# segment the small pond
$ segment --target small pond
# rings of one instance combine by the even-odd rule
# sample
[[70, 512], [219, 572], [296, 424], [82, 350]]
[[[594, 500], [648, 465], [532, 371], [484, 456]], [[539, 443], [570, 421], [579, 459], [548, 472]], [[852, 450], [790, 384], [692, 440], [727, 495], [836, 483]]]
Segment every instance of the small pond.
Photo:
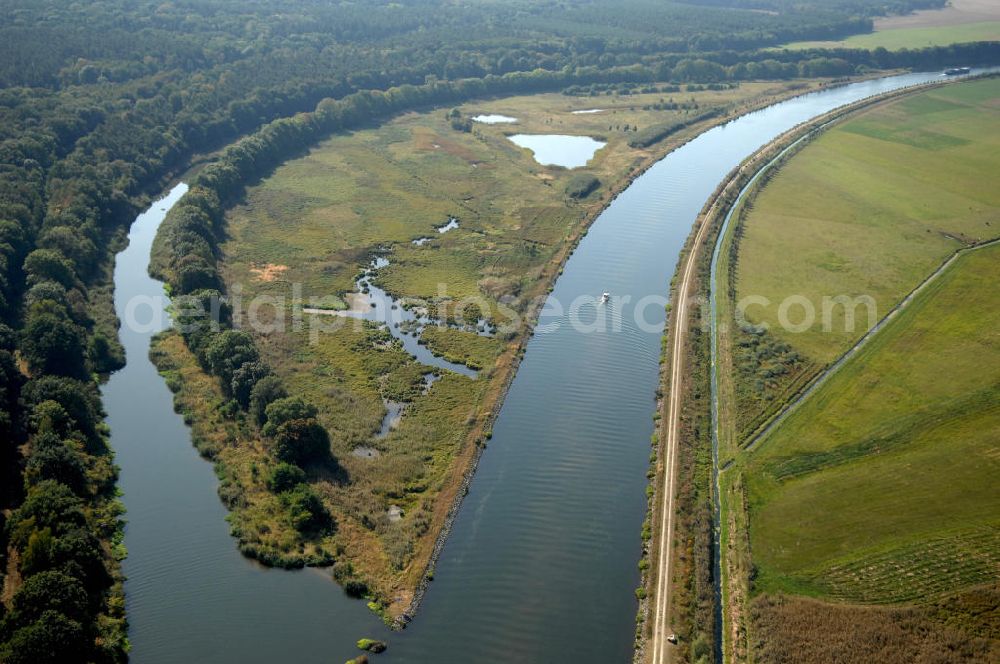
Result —
[[[450, 217], [447, 223], [440, 226], [434, 227], [438, 234], [444, 234], [459, 227], [459, 223], [457, 219], [453, 217]], [[411, 243], [417, 246], [422, 246], [431, 241], [433, 237], [423, 236], [411, 241]]]
[[440, 235], [446, 233], [451, 230], [459, 228], [459, 223], [457, 219], [452, 216], [447, 223], [441, 226], [435, 228]]
[[498, 114], [482, 114], [472, 117], [473, 121], [485, 124], [512, 124], [518, 122], [517, 118]]
[[560, 166], [570, 169], [585, 166], [598, 150], [607, 143], [585, 136], [534, 134], [517, 134], [507, 137], [517, 146], [531, 150], [536, 161], [542, 165], [553, 166]]

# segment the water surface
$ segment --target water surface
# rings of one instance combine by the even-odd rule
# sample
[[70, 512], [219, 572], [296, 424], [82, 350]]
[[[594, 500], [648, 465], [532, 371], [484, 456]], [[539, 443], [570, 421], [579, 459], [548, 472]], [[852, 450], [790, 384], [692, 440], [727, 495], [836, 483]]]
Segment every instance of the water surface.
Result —
[[517, 123], [519, 119], [499, 114], [482, 114], [472, 117], [473, 121], [485, 124], [510, 124]]
[[518, 146], [531, 150], [536, 161], [542, 165], [561, 166], [570, 169], [585, 166], [597, 151], [607, 143], [585, 136], [534, 134], [518, 134], [507, 137]]
[[459, 223], [457, 219], [451, 216], [446, 224], [436, 227], [436, 231], [440, 234], [444, 234], [459, 227]]
[[[432, 317], [426, 307], [409, 307], [372, 282], [377, 271], [389, 265], [389, 259], [380, 256], [373, 259], [369, 268], [357, 282], [358, 293], [349, 294], [350, 307], [345, 310], [335, 310], [303, 308], [304, 313], [312, 315], [347, 317], [381, 323], [415, 360], [430, 367], [452, 371], [475, 379], [479, 372], [459, 363], [452, 362], [433, 354], [431, 350], [420, 342], [420, 337], [425, 326], [440, 324], [438, 320]], [[457, 228], [458, 222], [453, 219], [446, 226]]]

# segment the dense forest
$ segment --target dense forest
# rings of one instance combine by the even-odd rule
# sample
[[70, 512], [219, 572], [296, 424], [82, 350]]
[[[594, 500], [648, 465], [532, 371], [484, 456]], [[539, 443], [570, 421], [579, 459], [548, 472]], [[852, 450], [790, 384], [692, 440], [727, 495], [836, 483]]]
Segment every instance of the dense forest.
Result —
[[[996, 43], [895, 53], [883, 51], [793, 52], [756, 50], [792, 40], [830, 38], [870, 30], [872, 15], [942, 4], [941, 0], [715, 0], [687, 3], [646, 0], [472, 1], [421, 0], [332, 4], [318, 0], [179, 0], [173, 1], [117, 0], [77, 3], [55, 0], [1, 0], [0, 5], [0, 401], [0, 575], [0, 659], [4, 662], [115, 662], [127, 658], [124, 606], [118, 562], [122, 558], [120, 508], [98, 389], [100, 376], [123, 365], [109, 287], [113, 252], [121, 247], [128, 222], [166, 180], [184, 170], [196, 156], [239, 140], [199, 176], [185, 202], [171, 215], [168, 254], [162, 267], [176, 293], [193, 298], [222, 297], [215, 265], [222, 208], [242, 191], [242, 184], [331, 132], [377, 120], [409, 108], [449, 104], [474, 97], [630, 81], [714, 82], [746, 79], [844, 75], [872, 69], [992, 62], [1000, 58]], [[278, 443], [292, 478], [297, 464], [324, 453], [325, 436], [308, 404], [288, 400], [246, 336], [236, 331], [194, 332], [187, 339], [239, 408], [247, 409]], [[305, 528], [324, 520], [307, 495], [300, 496]]]

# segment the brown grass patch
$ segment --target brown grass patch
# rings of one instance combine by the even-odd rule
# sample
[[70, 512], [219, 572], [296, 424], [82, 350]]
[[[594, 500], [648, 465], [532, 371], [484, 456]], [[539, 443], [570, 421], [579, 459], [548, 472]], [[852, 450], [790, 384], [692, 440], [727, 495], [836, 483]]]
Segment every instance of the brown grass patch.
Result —
[[751, 604], [752, 638], [756, 661], [769, 663], [834, 662], [845, 664], [878, 662], [884, 664], [983, 662], [1000, 662], [1000, 585], [977, 589], [924, 606], [908, 607], [864, 607], [826, 603], [811, 599], [776, 595], [761, 595]]
[[250, 267], [249, 271], [254, 274], [258, 281], [265, 282], [271, 282], [275, 280], [288, 270], [288, 266], [271, 263], [267, 263], [262, 267]]
[[7, 561], [6, 572], [3, 578], [2, 590], [0, 588], [0, 602], [5, 606], [10, 606], [13, 597], [21, 587], [22, 581], [19, 570], [20, 562], [20, 553], [16, 547], [12, 546], [7, 549]]
[[443, 152], [472, 163], [480, 160], [472, 151], [458, 143], [447, 138], [427, 127], [418, 127], [412, 129], [414, 143], [418, 150]]

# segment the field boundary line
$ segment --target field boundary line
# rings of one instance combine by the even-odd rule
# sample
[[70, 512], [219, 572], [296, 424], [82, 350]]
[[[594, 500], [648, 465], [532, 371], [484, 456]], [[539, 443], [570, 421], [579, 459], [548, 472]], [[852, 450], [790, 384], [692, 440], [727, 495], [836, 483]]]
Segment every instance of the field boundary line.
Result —
[[819, 373], [801, 392], [780, 411], [757, 433], [743, 446], [743, 451], [750, 451], [756, 448], [774, 428], [783, 422], [798, 409], [801, 404], [835, 374], [851, 359], [881, 330], [889, 324], [892, 320], [912, 303], [915, 298], [942, 275], [959, 259], [968, 254], [1000, 243], [1000, 236], [972, 245], [959, 248], [951, 254], [933, 271], [929, 274], [859, 339], [838, 358], [824, 370]]
[[[718, 224], [718, 230], [713, 242], [712, 260], [708, 273], [707, 293], [710, 311], [710, 354], [712, 446], [712, 485], [714, 517], [714, 566], [717, 621], [719, 632], [714, 647], [718, 660], [723, 663], [729, 660], [726, 602], [727, 565], [723, 562], [722, 503], [720, 475], [734, 463], [736, 456], [720, 467], [719, 460], [718, 348], [717, 311], [715, 304], [718, 256], [726, 240], [730, 221], [744, 197], [751, 191], [761, 175], [776, 166], [796, 148], [823, 133], [826, 129], [868, 109], [902, 98], [948, 85], [954, 81], [938, 80], [901, 88], [861, 99], [807, 120], [785, 132], [761, 148], [731, 172], [710, 199], [713, 203], [704, 214], [711, 226]], [[749, 178], [740, 180], [745, 170], [762, 157], [770, 157], [766, 163], [753, 171]], [[725, 205], [721, 220], [711, 218], [712, 209], [720, 202]], [[739, 184], [738, 194], [729, 201], [724, 194], [735, 184]], [[792, 398], [800, 401], [808, 385]], [[737, 452], [746, 452], [746, 447], [738, 446]], [[990, 77], [986, 75], [970, 77], [976, 79]]]

